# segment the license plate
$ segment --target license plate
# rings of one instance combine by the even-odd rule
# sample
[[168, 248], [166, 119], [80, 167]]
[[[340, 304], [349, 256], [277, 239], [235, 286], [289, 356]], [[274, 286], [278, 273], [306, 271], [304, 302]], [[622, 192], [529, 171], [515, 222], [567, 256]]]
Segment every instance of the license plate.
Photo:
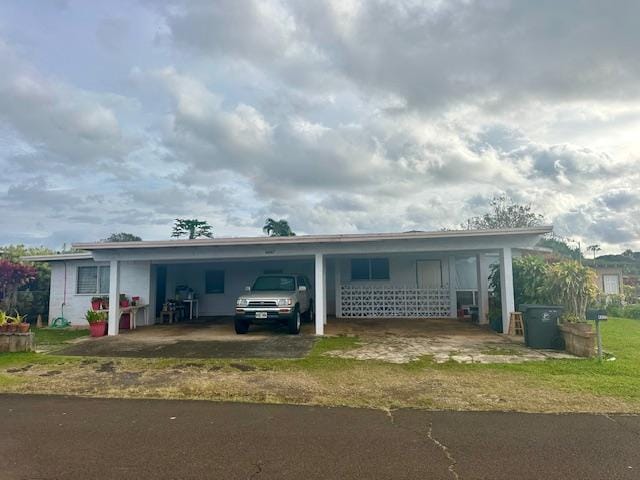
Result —
[[255, 318], [260, 319], [266, 319], [267, 317], [267, 312], [256, 312], [255, 314]]

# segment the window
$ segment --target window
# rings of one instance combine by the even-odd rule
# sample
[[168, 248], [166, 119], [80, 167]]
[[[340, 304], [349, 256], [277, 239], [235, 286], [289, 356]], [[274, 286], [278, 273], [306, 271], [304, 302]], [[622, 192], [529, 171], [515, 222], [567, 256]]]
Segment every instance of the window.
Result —
[[212, 270], [205, 273], [205, 294], [219, 294], [224, 293], [224, 270]]
[[619, 279], [618, 275], [605, 274], [603, 277], [603, 281], [604, 293], [607, 295], [618, 295], [620, 292], [619, 283]]
[[371, 259], [351, 259], [351, 280], [389, 280], [389, 263], [388, 258], [373, 258]]
[[77, 294], [109, 294], [110, 267], [109, 266], [82, 266], [77, 268]]
[[295, 291], [295, 278], [292, 276], [286, 276], [272, 275], [270, 276], [262, 276], [257, 278], [253, 284], [252, 291]]

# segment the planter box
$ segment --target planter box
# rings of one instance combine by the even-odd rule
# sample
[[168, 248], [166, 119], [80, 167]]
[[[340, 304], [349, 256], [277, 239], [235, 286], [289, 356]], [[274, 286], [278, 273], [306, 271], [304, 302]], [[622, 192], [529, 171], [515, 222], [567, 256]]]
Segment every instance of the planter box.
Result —
[[30, 333], [0, 333], [0, 353], [11, 352], [30, 352], [35, 350], [34, 339], [33, 333], [29, 332]]
[[566, 323], [558, 326], [564, 338], [567, 351], [574, 355], [582, 357], [594, 357], [596, 354], [596, 335], [590, 324], [582, 323]]

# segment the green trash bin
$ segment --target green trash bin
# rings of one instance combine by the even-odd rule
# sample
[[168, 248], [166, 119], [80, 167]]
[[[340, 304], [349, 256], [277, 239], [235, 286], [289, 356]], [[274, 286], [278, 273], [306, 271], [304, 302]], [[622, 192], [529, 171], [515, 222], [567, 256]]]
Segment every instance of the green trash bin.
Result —
[[550, 349], [563, 350], [565, 346], [563, 338], [558, 326], [564, 307], [560, 306], [540, 305], [529, 304], [525, 305], [520, 305], [520, 310], [523, 314], [524, 324], [524, 338], [526, 346], [533, 348]]

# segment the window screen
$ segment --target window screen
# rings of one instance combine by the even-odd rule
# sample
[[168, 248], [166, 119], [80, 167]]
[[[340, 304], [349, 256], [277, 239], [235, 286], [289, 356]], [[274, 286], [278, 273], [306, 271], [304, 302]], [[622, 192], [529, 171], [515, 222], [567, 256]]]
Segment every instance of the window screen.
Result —
[[207, 271], [205, 275], [205, 294], [217, 294], [224, 293], [224, 270], [213, 270], [211, 271]]
[[110, 266], [82, 266], [77, 268], [77, 285], [76, 294], [109, 294], [110, 270]]
[[389, 262], [387, 258], [375, 258], [370, 260], [371, 272], [371, 279], [376, 280], [389, 280]]
[[351, 259], [351, 280], [389, 280], [389, 262], [387, 258], [374, 258], [372, 259]]
[[351, 280], [369, 280], [369, 259], [351, 259]]
[[90, 266], [86, 267], [78, 267], [77, 272], [77, 294], [94, 294], [98, 293], [97, 290], [98, 268], [94, 266]]

